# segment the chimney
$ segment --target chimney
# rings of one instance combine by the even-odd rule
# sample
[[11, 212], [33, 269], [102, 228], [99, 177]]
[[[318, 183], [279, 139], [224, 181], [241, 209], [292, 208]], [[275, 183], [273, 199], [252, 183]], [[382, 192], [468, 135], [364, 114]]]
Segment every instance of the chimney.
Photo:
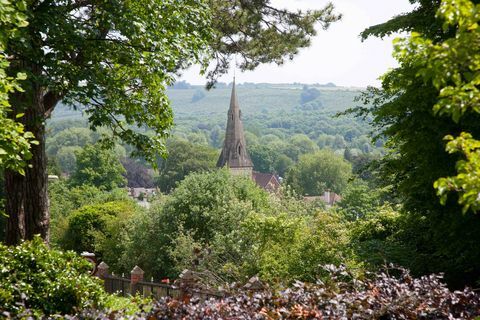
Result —
[[328, 188], [324, 193], [324, 197], [326, 202], [327, 202], [328, 205], [332, 205], [332, 193]]

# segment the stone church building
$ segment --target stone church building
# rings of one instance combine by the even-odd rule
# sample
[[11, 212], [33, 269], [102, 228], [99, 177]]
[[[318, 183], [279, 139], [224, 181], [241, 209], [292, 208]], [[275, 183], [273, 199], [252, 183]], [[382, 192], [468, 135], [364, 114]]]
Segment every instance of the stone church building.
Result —
[[242, 121], [242, 116], [236, 92], [235, 78], [233, 82], [230, 104], [230, 107], [228, 111], [228, 116], [224, 144], [219, 158], [217, 163], [217, 167], [228, 167], [232, 174], [246, 176], [251, 178], [256, 182], [259, 187], [271, 192], [275, 192], [280, 186], [279, 178], [275, 175], [270, 173], [262, 173], [253, 171], [253, 164], [247, 150], [246, 141]]

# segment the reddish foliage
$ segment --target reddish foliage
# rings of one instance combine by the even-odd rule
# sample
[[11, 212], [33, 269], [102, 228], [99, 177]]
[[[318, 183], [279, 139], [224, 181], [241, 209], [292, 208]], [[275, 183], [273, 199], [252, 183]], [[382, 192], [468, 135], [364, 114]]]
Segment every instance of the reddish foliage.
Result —
[[[158, 302], [151, 311], [139, 314], [134, 318], [155, 319], [345, 319], [470, 319], [480, 315], [480, 296], [470, 289], [452, 292], [443, 284], [439, 275], [429, 275], [414, 280], [404, 269], [397, 278], [386, 273], [371, 274], [370, 279], [362, 281], [356, 280], [342, 267], [326, 266], [332, 275], [332, 280], [327, 283], [320, 283], [313, 285], [297, 282], [291, 288], [275, 293], [269, 290], [254, 293], [250, 292], [240, 292], [223, 299], [203, 301], [194, 298], [187, 304], [167, 298]], [[123, 317], [119, 314], [111, 314], [99, 312], [85, 312], [78, 317], [85, 318], [109, 319]]]

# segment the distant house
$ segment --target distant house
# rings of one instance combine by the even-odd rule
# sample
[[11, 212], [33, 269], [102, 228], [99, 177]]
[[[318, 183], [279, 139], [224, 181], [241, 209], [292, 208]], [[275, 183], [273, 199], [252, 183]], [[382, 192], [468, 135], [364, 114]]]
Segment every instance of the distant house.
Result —
[[338, 202], [342, 200], [341, 196], [329, 190], [326, 190], [323, 195], [319, 196], [304, 196], [304, 201], [309, 202], [317, 201], [318, 200], [322, 201], [328, 205], [326, 206], [332, 206]]
[[138, 187], [134, 188], [132, 187], [133, 188], [128, 188], [128, 192], [129, 196], [140, 201], [146, 199], [147, 197], [156, 195], [157, 191], [157, 189], [155, 188], [148, 188]]
[[264, 173], [253, 171], [252, 176], [253, 180], [255, 181], [258, 186], [268, 191], [273, 193], [279, 190], [280, 186], [280, 180], [278, 176], [274, 174], [270, 173]]

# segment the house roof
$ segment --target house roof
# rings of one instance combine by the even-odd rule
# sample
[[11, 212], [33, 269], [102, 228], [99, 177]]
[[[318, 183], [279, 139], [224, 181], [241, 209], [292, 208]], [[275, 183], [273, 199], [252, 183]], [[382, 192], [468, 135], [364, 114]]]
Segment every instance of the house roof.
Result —
[[253, 164], [247, 151], [243, 125], [241, 119], [241, 113], [236, 92], [235, 83], [235, 79], [234, 79], [231, 96], [230, 107], [228, 112], [228, 116], [225, 139], [221, 154], [217, 162], [217, 167], [223, 167], [226, 165], [231, 168], [252, 168]]
[[268, 187], [271, 182], [273, 184], [273, 190], [279, 187], [280, 183], [276, 175], [271, 173], [263, 173], [254, 171], [251, 176], [258, 186], [264, 189], [271, 189], [272, 187]]

